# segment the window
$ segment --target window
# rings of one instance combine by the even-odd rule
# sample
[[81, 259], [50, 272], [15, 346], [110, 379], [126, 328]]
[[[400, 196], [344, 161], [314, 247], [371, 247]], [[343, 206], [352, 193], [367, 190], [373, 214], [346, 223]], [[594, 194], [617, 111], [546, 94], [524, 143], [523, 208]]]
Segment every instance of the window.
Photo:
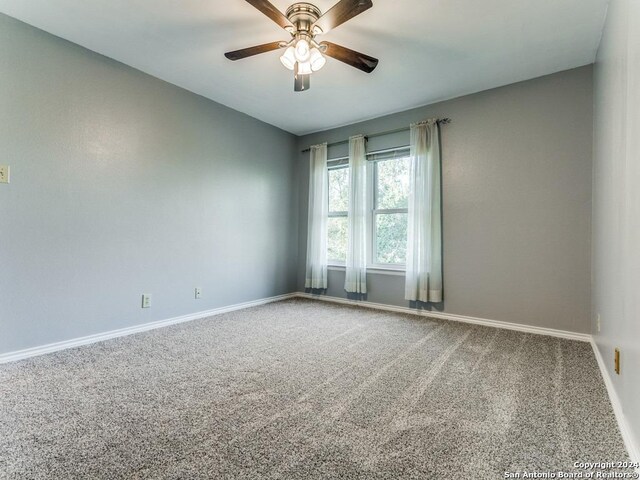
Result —
[[372, 235], [371, 247], [372, 256], [371, 264], [381, 266], [403, 266], [406, 262], [407, 227], [408, 211], [409, 177], [409, 168], [410, 162], [408, 156], [399, 156], [401, 157], [376, 160], [372, 163], [373, 170], [372, 189], [373, 200], [372, 219], [371, 223]]
[[[368, 154], [368, 193], [369, 199], [368, 236], [369, 268], [403, 269], [406, 262], [406, 253], [410, 160], [408, 147], [389, 151]], [[328, 175], [329, 207], [327, 235], [327, 256], [330, 265], [343, 265], [346, 261], [347, 239], [347, 216], [349, 196], [349, 176], [348, 159], [329, 160]]]
[[347, 240], [347, 216], [349, 196], [349, 172], [348, 165], [339, 161], [333, 161], [328, 168], [328, 189], [329, 193], [328, 197], [329, 205], [328, 209], [327, 244], [327, 257], [330, 264], [343, 264], [346, 262]]

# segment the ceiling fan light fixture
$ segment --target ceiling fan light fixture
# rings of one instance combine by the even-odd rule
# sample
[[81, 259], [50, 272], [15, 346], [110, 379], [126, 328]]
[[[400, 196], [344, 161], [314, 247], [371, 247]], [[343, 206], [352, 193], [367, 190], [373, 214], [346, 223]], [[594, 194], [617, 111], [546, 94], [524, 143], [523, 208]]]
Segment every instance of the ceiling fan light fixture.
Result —
[[296, 62], [295, 50], [293, 46], [288, 47], [280, 58], [281, 63], [289, 70], [293, 70]]
[[298, 40], [295, 46], [295, 57], [298, 62], [308, 62], [310, 55], [310, 47], [309, 43], [306, 39], [302, 38], [303, 39]]
[[311, 68], [314, 72], [320, 70], [324, 66], [326, 62], [326, 58], [322, 54], [319, 49], [315, 47], [311, 49], [309, 62], [311, 66]]
[[307, 74], [311, 74], [313, 72], [312, 68], [311, 63], [307, 62], [298, 62], [298, 74], [307, 75]]
[[320, 9], [306, 1], [296, 1], [283, 13], [268, 0], [244, 0], [290, 34], [287, 41], [276, 41], [224, 53], [227, 59], [234, 61], [277, 50], [283, 50], [279, 58], [284, 67], [294, 72], [294, 92], [301, 92], [309, 89], [311, 73], [318, 71], [324, 67], [328, 56], [366, 73], [370, 73], [377, 67], [378, 59], [327, 41], [318, 42], [315, 37], [327, 33], [374, 6], [372, 0], [339, 0], [323, 14]]

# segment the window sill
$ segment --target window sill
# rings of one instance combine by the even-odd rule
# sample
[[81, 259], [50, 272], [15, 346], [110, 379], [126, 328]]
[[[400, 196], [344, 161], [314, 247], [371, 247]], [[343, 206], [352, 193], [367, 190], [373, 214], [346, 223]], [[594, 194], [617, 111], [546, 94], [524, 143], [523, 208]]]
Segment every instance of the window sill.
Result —
[[[383, 275], [398, 276], [405, 276], [406, 270], [402, 269], [382, 268], [378, 267], [367, 267], [367, 273]], [[333, 271], [346, 271], [346, 267], [343, 265], [328, 265], [328, 270]]]
[[345, 271], [346, 269], [345, 265], [329, 264], [328, 266], [328, 270], [341, 271]]

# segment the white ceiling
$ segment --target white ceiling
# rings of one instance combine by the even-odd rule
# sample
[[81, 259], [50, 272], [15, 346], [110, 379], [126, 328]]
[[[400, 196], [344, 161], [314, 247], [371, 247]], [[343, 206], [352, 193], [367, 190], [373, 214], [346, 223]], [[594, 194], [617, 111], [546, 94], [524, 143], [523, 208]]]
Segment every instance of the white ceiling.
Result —
[[[354, 122], [591, 63], [595, 57], [609, 0], [375, 0], [372, 8], [325, 35], [324, 39], [380, 58], [378, 69], [368, 75], [330, 58], [321, 72], [312, 75], [310, 91], [294, 94], [292, 74], [280, 64], [277, 51], [235, 62], [228, 61], [222, 54], [226, 51], [288, 38], [288, 34], [243, 0], [0, 0], [1, 12], [143, 71], [296, 134], [304, 134]], [[338, 0], [312, 0], [323, 12]], [[273, 4], [284, 11], [292, 0], [272, 0]]]

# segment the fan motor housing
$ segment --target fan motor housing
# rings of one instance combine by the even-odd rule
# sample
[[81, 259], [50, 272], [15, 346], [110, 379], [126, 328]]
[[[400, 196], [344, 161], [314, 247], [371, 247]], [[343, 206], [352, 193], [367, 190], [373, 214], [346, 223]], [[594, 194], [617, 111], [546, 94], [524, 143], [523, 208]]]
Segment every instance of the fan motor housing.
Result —
[[310, 34], [311, 26], [321, 17], [321, 11], [315, 5], [308, 3], [295, 3], [288, 8], [286, 12], [286, 16], [293, 25], [294, 25], [297, 32], [309, 32]]

